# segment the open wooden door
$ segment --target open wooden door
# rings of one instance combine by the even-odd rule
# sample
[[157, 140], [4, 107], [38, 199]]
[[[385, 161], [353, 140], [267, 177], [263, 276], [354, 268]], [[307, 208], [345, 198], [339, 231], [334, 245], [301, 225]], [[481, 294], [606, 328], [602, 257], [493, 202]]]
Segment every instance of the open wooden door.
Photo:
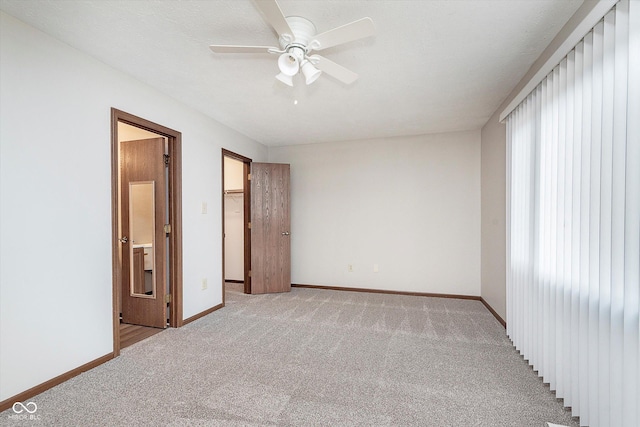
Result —
[[160, 328], [166, 328], [166, 237], [164, 228], [166, 207], [165, 160], [165, 138], [153, 138], [141, 140], [120, 142], [121, 164], [121, 223], [122, 235], [121, 239], [122, 257], [122, 305], [121, 310], [123, 323]]
[[291, 263], [290, 228], [290, 164], [251, 163], [251, 220], [250, 224], [251, 238], [251, 294], [287, 292], [291, 290]]

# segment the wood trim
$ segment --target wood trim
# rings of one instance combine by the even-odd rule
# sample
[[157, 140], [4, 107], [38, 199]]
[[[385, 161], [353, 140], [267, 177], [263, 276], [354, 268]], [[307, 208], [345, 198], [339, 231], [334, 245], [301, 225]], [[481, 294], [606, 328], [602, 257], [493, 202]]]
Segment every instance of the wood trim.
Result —
[[504, 328], [506, 329], [506, 321], [489, 305], [485, 299], [481, 297], [480, 300], [485, 306], [493, 315]]
[[244, 194], [243, 198], [244, 224], [244, 290], [245, 294], [251, 294], [251, 277], [250, 273], [251, 269], [251, 229], [250, 225], [251, 217], [251, 185], [250, 178], [251, 160], [250, 160], [244, 162], [243, 171], [244, 177], [243, 186]]
[[115, 108], [111, 108], [113, 118], [114, 114], [117, 118], [115, 127], [117, 131], [117, 121], [123, 122], [133, 126], [147, 130], [151, 132], [163, 135], [169, 137], [176, 137], [181, 135], [181, 133], [175, 130], [145, 119], [123, 111], [119, 110]]
[[467, 295], [449, 294], [427, 293], [404, 291], [399, 291], [375, 289], [363, 288], [341, 287], [319, 285], [297, 284], [291, 284], [292, 287], [309, 288], [344, 291], [387, 294], [429, 297], [443, 298], [460, 299], [475, 300], [480, 301], [482, 297], [478, 296]]
[[170, 288], [172, 297], [172, 301], [170, 305], [170, 326], [176, 328], [180, 327], [184, 324], [183, 317], [183, 281], [182, 222], [182, 136], [180, 132], [175, 132], [175, 134], [169, 141], [169, 154], [172, 159], [169, 164], [169, 191], [170, 195], [169, 218], [172, 229], [170, 241], [170, 258], [173, 262], [173, 268], [170, 269]]
[[291, 284], [292, 287], [321, 289], [332, 290], [345, 291], [388, 294], [430, 297], [457, 299], [463, 299], [480, 301], [498, 321], [502, 326], [506, 328], [506, 323], [490, 305], [480, 296], [449, 294], [428, 293], [412, 292], [386, 290], [362, 288], [340, 287], [319, 285], [297, 284]]
[[226, 292], [225, 288], [226, 274], [226, 232], [225, 211], [226, 207], [225, 194], [226, 194], [225, 187], [225, 151], [228, 151], [223, 148], [221, 158], [221, 188], [222, 192], [221, 199], [221, 208], [222, 228], [221, 232], [222, 238], [221, 246], [222, 244], [222, 255], [221, 282], [222, 286], [222, 304], [224, 305], [226, 302]]
[[225, 157], [229, 157], [242, 162], [244, 163], [248, 163], [252, 162], [252, 159], [233, 152], [224, 148], [222, 148], [222, 156]]
[[194, 321], [199, 319], [220, 309], [224, 307], [225, 305], [226, 304], [222, 303], [215, 306], [195, 315], [188, 318], [183, 321], [183, 326]]
[[87, 363], [47, 381], [31, 388], [5, 400], [0, 403], [0, 412], [4, 411], [12, 407], [15, 402], [22, 402], [31, 398], [70, 379], [78, 375], [94, 368], [114, 358], [115, 354], [113, 352]]
[[120, 315], [119, 304], [122, 280], [121, 275], [121, 261], [117, 243], [120, 237], [118, 234], [119, 219], [118, 204], [118, 190], [119, 184], [118, 180], [119, 162], [118, 125], [118, 120], [116, 110], [112, 108], [111, 111], [111, 207], [112, 243], [112, 317], [113, 339], [113, 356], [116, 357], [120, 355]]

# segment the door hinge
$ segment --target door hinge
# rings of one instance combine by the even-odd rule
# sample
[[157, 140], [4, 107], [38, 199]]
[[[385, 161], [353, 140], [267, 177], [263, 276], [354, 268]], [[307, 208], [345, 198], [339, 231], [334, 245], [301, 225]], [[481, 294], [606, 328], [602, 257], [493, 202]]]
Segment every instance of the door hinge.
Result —
[[169, 165], [170, 160], [170, 156], [169, 154], [165, 154], [163, 155], [164, 163], [165, 165]]
[[167, 303], [171, 303], [171, 294], [166, 294], [165, 297], [165, 302]]
[[250, 269], [248, 272], [248, 277], [251, 277], [252, 272]]
[[251, 229], [251, 222], [248, 222], [248, 229]]
[[164, 230], [165, 234], [170, 234], [171, 232], [171, 225], [169, 224], [165, 224], [164, 226]]
[[248, 178], [248, 181], [251, 181], [251, 175], [249, 172], [248, 176], [247, 180]]

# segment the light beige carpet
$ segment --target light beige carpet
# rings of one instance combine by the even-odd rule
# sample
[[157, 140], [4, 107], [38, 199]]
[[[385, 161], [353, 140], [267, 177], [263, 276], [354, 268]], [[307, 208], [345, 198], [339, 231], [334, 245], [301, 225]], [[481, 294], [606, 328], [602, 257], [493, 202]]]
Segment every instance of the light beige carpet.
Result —
[[[239, 293], [240, 285], [232, 285], [227, 292], [227, 306], [180, 329], [170, 329], [123, 350], [121, 356], [32, 399], [38, 406], [39, 419], [28, 425], [83, 426], [216, 426], [220, 425], [323, 426], [544, 426], [545, 422], [574, 426], [579, 425], [512, 347], [501, 326], [479, 301], [361, 293], [297, 288], [286, 294], [250, 296]], [[9, 420], [10, 410], [0, 414], [0, 425], [27, 425]]]

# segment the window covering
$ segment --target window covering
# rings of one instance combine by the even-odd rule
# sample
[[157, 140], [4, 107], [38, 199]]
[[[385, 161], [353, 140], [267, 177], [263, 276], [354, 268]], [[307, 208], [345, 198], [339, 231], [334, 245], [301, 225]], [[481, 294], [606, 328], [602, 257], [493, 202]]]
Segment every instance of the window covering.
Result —
[[602, 19], [507, 117], [507, 333], [516, 348], [580, 420], [580, 425], [601, 426], [640, 426], [640, 297], [640, 1], [621, 0]]

